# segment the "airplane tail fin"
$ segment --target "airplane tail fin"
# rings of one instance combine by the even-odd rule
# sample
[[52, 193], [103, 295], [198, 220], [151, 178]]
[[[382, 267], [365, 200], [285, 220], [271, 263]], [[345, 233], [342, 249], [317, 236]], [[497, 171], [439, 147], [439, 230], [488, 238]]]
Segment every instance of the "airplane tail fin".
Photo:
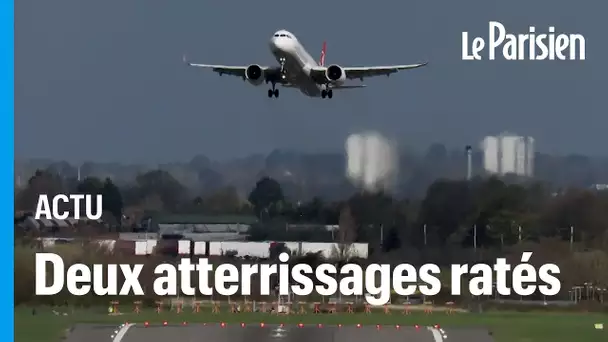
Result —
[[326, 49], [326, 41], [324, 41], [322, 47], [321, 54], [319, 62], [320, 67], [325, 65]]

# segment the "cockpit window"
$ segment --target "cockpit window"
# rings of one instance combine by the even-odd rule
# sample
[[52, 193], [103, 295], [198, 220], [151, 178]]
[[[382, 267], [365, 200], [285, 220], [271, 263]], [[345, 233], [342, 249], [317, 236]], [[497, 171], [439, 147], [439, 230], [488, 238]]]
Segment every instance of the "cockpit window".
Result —
[[276, 33], [275, 32], [274, 37], [283, 37], [291, 39], [292, 39], [294, 38], [290, 35], [285, 33]]

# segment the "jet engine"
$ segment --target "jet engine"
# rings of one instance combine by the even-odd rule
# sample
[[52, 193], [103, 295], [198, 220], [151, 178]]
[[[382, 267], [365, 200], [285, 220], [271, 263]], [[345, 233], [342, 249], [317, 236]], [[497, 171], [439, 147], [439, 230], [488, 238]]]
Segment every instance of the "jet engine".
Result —
[[248, 81], [252, 84], [257, 85], [261, 84], [264, 80], [264, 72], [260, 66], [256, 64], [251, 64], [253, 65], [249, 65], [245, 71], [245, 76]]
[[337, 65], [330, 65], [326, 70], [325, 75], [327, 80], [334, 84], [339, 84], [343, 83], [346, 79], [346, 74], [343, 68]]

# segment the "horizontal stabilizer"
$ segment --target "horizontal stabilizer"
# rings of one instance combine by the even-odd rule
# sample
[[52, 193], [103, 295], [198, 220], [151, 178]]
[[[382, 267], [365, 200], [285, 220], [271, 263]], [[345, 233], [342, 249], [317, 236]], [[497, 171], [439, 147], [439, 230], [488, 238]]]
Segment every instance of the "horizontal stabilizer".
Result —
[[[368, 86], [366, 85], [336, 85], [334, 86], [330, 85], [330, 88], [333, 89], [347, 89], [364, 88]], [[281, 86], [288, 88], [300, 88], [296, 85], [290, 84], [284, 84]]]
[[340, 85], [338, 86], [331, 86], [331, 89], [347, 89], [364, 88], [368, 86], [364, 85]]

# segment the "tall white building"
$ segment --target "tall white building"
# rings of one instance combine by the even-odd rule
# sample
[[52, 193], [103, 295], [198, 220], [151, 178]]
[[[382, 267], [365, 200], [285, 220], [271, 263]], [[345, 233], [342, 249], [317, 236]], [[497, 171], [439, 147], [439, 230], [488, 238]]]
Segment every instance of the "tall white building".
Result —
[[534, 138], [519, 136], [507, 133], [496, 136], [487, 136], [482, 142], [484, 168], [488, 173], [504, 175], [510, 173], [529, 177], [533, 175], [534, 165]]
[[346, 168], [346, 176], [356, 185], [370, 191], [380, 190], [381, 188], [388, 189], [394, 179], [397, 170], [398, 162], [398, 156], [394, 147], [389, 140], [378, 133], [372, 132], [367, 132], [359, 134], [354, 134], [348, 137], [346, 144], [347, 163]]

